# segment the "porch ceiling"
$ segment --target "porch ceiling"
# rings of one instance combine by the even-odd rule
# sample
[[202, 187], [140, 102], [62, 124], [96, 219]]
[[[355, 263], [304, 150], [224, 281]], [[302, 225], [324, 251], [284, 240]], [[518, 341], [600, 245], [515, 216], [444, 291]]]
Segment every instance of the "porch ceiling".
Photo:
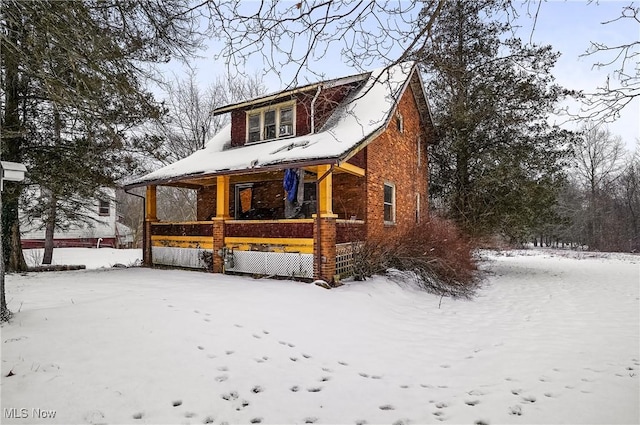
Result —
[[[280, 170], [254, 172], [250, 172], [239, 174], [235, 173], [230, 176], [230, 184], [245, 183], [260, 181], [275, 181], [282, 180], [284, 169]], [[163, 186], [182, 187], [196, 190], [208, 186], [216, 186], [218, 175], [210, 175], [208, 176], [197, 176], [177, 181], [162, 183], [157, 184]], [[345, 162], [334, 167], [334, 172], [339, 173], [346, 173], [362, 177], [367, 173], [364, 169]], [[318, 165], [311, 165], [303, 167], [306, 171], [313, 173], [318, 174]]]

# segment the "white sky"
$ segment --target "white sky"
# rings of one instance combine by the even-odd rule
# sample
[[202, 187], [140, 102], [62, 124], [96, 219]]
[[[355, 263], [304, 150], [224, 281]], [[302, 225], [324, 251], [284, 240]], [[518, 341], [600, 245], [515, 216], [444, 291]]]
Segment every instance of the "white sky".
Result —
[[[590, 41], [596, 41], [609, 45], [615, 45], [633, 42], [640, 39], [640, 26], [629, 19], [606, 25], [601, 24], [619, 16], [623, 6], [631, 4], [637, 7], [639, 2], [602, 0], [598, 2], [574, 1], [550, 1], [542, 3], [533, 33], [531, 31], [532, 18], [528, 16], [524, 7], [522, 15], [522, 28], [518, 35], [524, 40], [531, 40], [539, 44], [549, 44], [562, 53], [553, 72], [558, 83], [570, 89], [592, 92], [605, 83], [608, 74], [612, 74], [615, 68], [597, 69], [592, 66], [596, 61], [605, 61], [610, 58], [603, 54], [586, 57], [580, 57], [590, 47]], [[620, 118], [608, 125], [613, 134], [620, 136], [630, 151], [640, 142], [640, 99], [636, 99], [623, 110]], [[194, 62], [199, 71], [198, 78], [205, 86], [227, 71], [221, 59], [216, 60], [212, 57], [218, 51], [212, 42], [210, 49], [203, 54], [204, 58]], [[338, 53], [341, 46], [335, 45], [333, 50], [337, 53], [314, 62], [314, 68], [317, 72], [326, 74], [327, 78], [339, 77], [359, 72], [341, 62]], [[281, 76], [266, 73], [263, 81], [270, 91], [280, 90], [286, 82], [287, 75], [293, 76], [294, 67], [279, 69]], [[261, 60], [256, 54], [255, 60], [244, 70], [248, 73], [263, 72]], [[578, 123], [570, 122], [563, 125], [568, 129], [577, 129]], [[317, 81], [318, 77], [312, 75], [306, 76], [309, 81]], [[374, 63], [368, 68], [373, 69], [386, 63]], [[565, 118], [559, 118], [557, 123], [566, 122]], [[535, 13], [535, 3], [529, 8]], [[627, 71], [633, 71], [632, 66]]]

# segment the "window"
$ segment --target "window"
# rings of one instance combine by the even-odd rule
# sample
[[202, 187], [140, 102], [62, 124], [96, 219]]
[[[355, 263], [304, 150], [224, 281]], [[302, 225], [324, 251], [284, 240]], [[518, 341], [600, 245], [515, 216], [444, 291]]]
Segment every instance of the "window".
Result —
[[404, 131], [404, 120], [402, 114], [398, 113], [396, 115], [396, 122], [397, 128], [400, 133], [403, 133]]
[[251, 114], [248, 118], [248, 142], [255, 142], [260, 141], [260, 133], [261, 135], [260, 126], [260, 122], [261, 118], [260, 114]]
[[99, 206], [98, 211], [100, 216], [106, 216], [110, 215], [110, 205], [108, 201], [100, 200], [99, 201]]
[[395, 185], [388, 183], [384, 183], [384, 220], [385, 224], [395, 224]]
[[421, 167], [421, 159], [422, 153], [421, 142], [421, 138], [422, 137], [418, 136], [417, 141], [417, 167]]
[[252, 143], [286, 137], [294, 135], [294, 103], [289, 102], [284, 104], [272, 106], [252, 111], [247, 114], [247, 143]]
[[416, 193], [416, 223], [420, 223], [420, 193]]

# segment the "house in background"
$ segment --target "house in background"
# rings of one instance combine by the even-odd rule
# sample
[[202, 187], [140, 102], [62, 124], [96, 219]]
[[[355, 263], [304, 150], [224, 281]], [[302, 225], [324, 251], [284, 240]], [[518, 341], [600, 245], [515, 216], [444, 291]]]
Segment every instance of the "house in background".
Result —
[[[117, 208], [114, 188], [103, 188], [104, 196], [92, 202], [92, 207], [88, 207], [81, 213], [88, 218], [88, 223], [73, 224], [65, 231], [56, 230], [54, 234], [54, 247], [96, 247], [131, 248], [133, 244], [133, 230], [118, 221]], [[45, 238], [44, 222], [37, 218], [27, 221], [25, 217], [21, 215], [21, 240], [23, 249], [36, 248], [44, 248]], [[31, 190], [40, 190], [36, 188]]]
[[[214, 272], [234, 272], [331, 280], [349, 273], [349, 261], [354, 244], [372, 238], [398, 236], [428, 216], [427, 178], [428, 174], [427, 145], [434, 141], [435, 134], [421, 77], [413, 63], [401, 63], [390, 67], [294, 88], [216, 109], [214, 115], [231, 113], [231, 123], [209, 141], [204, 148], [186, 158], [125, 184], [126, 188], [146, 186], [144, 261], [146, 265], [164, 265], [201, 268], [209, 257]], [[156, 188], [160, 185], [186, 187], [197, 191], [197, 222], [159, 222], [156, 212]]]

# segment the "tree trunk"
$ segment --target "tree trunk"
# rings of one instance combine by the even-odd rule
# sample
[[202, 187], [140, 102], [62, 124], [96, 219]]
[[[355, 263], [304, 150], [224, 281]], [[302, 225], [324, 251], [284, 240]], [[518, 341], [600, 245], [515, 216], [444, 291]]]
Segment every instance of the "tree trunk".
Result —
[[52, 262], [53, 251], [54, 245], [54, 235], [56, 219], [57, 205], [57, 199], [53, 194], [50, 199], [50, 202], [48, 210], [48, 214], [45, 226], [45, 241], [43, 258], [42, 263], [44, 265], [50, 265]]
[[[19, 107], [20, 92], [19, 69], [18, 60], [14, 51], [6, 46], [2, 46], [0, 50], [5, 73], [2, 90], [5, 96], [2, 135], [2, 159], [8, 161], [21, 162], [21, 155], [23, 138]], [[6, 186], [2, 206], [2, 232], [3, 256], [7, 270], [15, 272], [26, 271], [26, 264], [23, 257], [21, 246], [18, 217], [18, 203], [22, 187], [18, 184], [10, 184]], [[7, 23], [7, 35], [11, 44], [18, 44], [18, 36], [23, 30], [10, 18]]]

